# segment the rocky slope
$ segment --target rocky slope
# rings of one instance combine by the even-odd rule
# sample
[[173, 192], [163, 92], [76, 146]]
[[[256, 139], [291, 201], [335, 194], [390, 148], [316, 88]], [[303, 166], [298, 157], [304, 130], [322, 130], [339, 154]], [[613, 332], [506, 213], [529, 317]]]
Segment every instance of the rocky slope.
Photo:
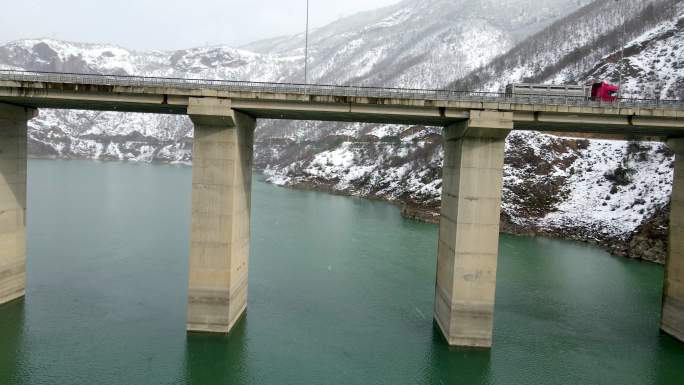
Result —
[[541, 234], [593, 242], [605, 247], [615, 254], [664, 263], [666, 248], [667, 218], [674, 164], [673, 154], [663, 143], [655, 142], [573, 139], [523, 132], [518, 132], [509, 137], [506, 150], [502, 212], [502, 231], [517, 234]]
[[[310, 78], [317, 83], [352, 84], [428, 88], [451, 87], [497, 90], [510, 81], [572, 82], [593, 78], [615, 80], [620, 66], [615, 60], [625, 40], [625, 82], [631, 96], [677, 97], [681, 86], [681, 14], [672, 10], [670, 0], [622, 0], [618, 2], [598, 0], [484, 0], [476, 3], [464, 0], [408, 0], [389, 7], [348, 17], [314, 31], [310, 37]], [[646, 143], [636, 149], [633, 143], [567, 139], [532, 133], [513, 133], [507, 146], [503, 213], [503, 230], [515, 233], [538, 233], [595, 241], [619, 254], [654, 260], [662, 260], [667, 224], [665, 218], [671, 180], [671, 155], [661, 143]], [[440, 203], [442, 149], [440, 128], [358, 124], [265, 121], [258, 124], [255, 163], [273, 183], [387, 200], [403, 205], [405, 215], [435, 221]], [[136, 52], [113, 46], [74, 43], [44, 39], [19, 41], [0, 46], [0, 68], [290, 82], [301, 81], [303, 68], [303, 36], [297, 35], [253, 43], [243, 47], [207, 47], [169, 52]], [[40, 117], [31, 121], [30, 148], [32, 155], [141, 161], [191, 162], [192, 126], [185, 117], [101, 112], [43, 110]]]
[[[672, 177], [672, 155], [663, 143], [650, 142], [646, 143], [560, 138], [536, 133], [516, 132], [509, 136], [506, 157], [502, 227], [504, 231], [519, 234], [542, 234], [595, 242], [616, 254], [662, 262], [665, 257], [668, 207]], [[512, 81], [569, 82], [594, 78], [617, 82], [619, 66], [624, 66], [624, 81], [628, 96], [673, 98], [681, 87], [684, 65], [682, 8], [672, 11], [670, 2], [635, 2], [623, 2], [623, 14], [617, 14], [603, 2], [595, 2], [522, 42], [511, 51], [455, 83], [456, 87], [495, 90]], [[443, 154], [438, 130], [420, 127], [377, 127], [371, 132], [340, 132], [355, 135], [350, 138], [330, 136], [327, 146], [299, 148], [290, 144], [276, 143], [267, 154], [262, 154], [262, 163], [272, 182], [284, 185], [301, 186], [315, 185], [346, 194], [375, 197], [403, 204], [404, 215], [431, 220], [437, 218], [441, 186], [440, 169]], [[623, 64], [618, 63], [622, 41], [626, 41]], [[616, 38], [616, 30], [624, 30], [626, 39]], [[568, 34], [581, 35], [582, 39], [567, 39]], [[592, 53], [588, 59], [577, 53]]]
[[[673, 172], [673, 155], [664, 143], [564, 138], [531, 132], [514, 132], [509, 136], [506, 147], [502, 212], [502, 231], [515, 234], [544, 235], [594, 242], [616, 254], [663, 263], [666, 249], [667, 217]], [[405, 216], [430, 221], [438, 221], [441, 190], [441, 167], [443, 156], [441, 136], [434, 130], [422, 130], [415, 133], [409, 132], [393, 141], [351, 141], [324, 143], [276, 143], [259, 147], [279, 154], [290, 153], [301, 154], [292, 159], [282, 159], [282, 164], [263, 165], [270, 182], [286, 186], [321, 189], [341, 194], [382, 199], [402, 205]]]
[[[515, 46], [510, 52], [495, 59], [488, 64], [453, 82], [451, 86], [458, 89], [467, 87], [490, 91], [500, 91], [509, 82], [580, 83], [592, 79], [598, 79], [618, 84], [621, 70], [624, 77], [623, 97], [677, 99], [675, 83], [681, 76], [681, 56], [682, 6], [681, 1], [633, 1], [615, 2], [597, 1], [582, 8]], [[626, 60], [621, 61], [623, 47]]]
[[[406, 0], [395, 5], [345, 18], [311, 32], [309, 63], [311, 80], [316, 83], [353, 84], [406, 87], [439, 88], [505, 52], [528, 35], [538, 31], [590, 0], [485, 0], [475, 3], [464, 0]], [[238, 49], [224, 46], [196, 48], [169, 52], [137, 52], [110, 45], [75, 43], [45, 39], [19, 41], [0, 46], [0, 68], [71, 72], [288, 82], [301, 82], [303, 78], [303, 35], [297, 35], [257, 42]], [[32, 125], [32, 147], [60, 157], [114, 158], [143, 161], [156, 160], [188, 161], [187, 139], [191, 134], [190, 122], [167, 117], [148, 117], [132, 114], [84, 112], [57, 112], [46, 110]], [[284, 137], [300, 140], [318, 139], [343, 131], [373, 130], [371, 126], [355, 127], [314, 122], [261, 122], [257, 138]], [[132, 134], [135, 140], [125, 140]]]

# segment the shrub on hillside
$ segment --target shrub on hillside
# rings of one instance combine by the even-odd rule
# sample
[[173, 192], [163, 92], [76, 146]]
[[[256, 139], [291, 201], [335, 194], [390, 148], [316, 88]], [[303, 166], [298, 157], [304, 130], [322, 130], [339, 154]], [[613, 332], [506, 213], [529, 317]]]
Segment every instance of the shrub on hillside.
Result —
[[609, 181], [618, 186], [626, 186], [632, 183], [631, 176], [635, 171], [635, 170], [629, 168], [621, 164], [614, 170], [605, 174], [605, 178]]

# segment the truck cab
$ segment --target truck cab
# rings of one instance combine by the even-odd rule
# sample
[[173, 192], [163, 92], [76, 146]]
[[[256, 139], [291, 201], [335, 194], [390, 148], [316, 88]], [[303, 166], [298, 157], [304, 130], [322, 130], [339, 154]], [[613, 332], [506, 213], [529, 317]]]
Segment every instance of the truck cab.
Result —
[[619, 87], [603, 82], [594, 82], [591, 87], [591, 95], [590, 99], [593, 101], [612, 102], [616, 101], [618, 99], [619, 91]]

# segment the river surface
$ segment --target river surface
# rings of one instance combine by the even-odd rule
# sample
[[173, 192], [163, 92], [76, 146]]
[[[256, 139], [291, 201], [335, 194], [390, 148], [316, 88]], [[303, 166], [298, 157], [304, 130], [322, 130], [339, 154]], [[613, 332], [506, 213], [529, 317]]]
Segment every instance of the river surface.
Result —
[[684, 384], [684, 345], [658, 331], [663, 267], [620, 259], [588, 245], [547, 239], [503, 236], [501, 240], [493, 349], [489, 350], [449, 349], [432, 322], [437, 235], [437, 226], [401, 219], [398, 209], [386, 203], [278, 188], [256, 180], [253, 187], [252, 244], [248, 311], [229, 336], [186, 335], [185, 312], [191, 169], [184, 166], [33, 160], [29, 161], [27, 298], [0, 308], [0, 384], [204, 384], [319, 384]]

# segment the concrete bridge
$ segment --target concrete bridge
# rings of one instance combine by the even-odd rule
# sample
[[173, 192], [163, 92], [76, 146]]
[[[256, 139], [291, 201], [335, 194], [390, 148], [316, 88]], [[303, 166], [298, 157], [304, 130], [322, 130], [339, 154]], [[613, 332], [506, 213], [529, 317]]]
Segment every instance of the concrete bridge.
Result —
[[26, 244], [25, 233], [27, 145], [27, 121], [36, 116], [40, 108], [77, 109], [177, 114], [187, 114], [194, 124], [192, 195], [187, 330], [192, 331], [228, 333], [246, 309], [250, 236], [251, 179], [253, 134], [257, 118], [410, 124], [444, 127], [445, 151], [441, 217], [437, 263], [434, 317], [449, 345], [491, 347], [499, 236], [499, 223], [505, 138], [511, 130], [544, 130], [556, 132], [590, 132], [637, 137], [664, 137], [677, 154], [672, 201], [669, 253], [663, 299], [662, 330], [684, 342], [684, 103], [667, 101], [625, 100], [609, 104], [569, 97], [517, 96], [489, 93], [267, 83], [0, 71], [0, 304], [24, 297]]

